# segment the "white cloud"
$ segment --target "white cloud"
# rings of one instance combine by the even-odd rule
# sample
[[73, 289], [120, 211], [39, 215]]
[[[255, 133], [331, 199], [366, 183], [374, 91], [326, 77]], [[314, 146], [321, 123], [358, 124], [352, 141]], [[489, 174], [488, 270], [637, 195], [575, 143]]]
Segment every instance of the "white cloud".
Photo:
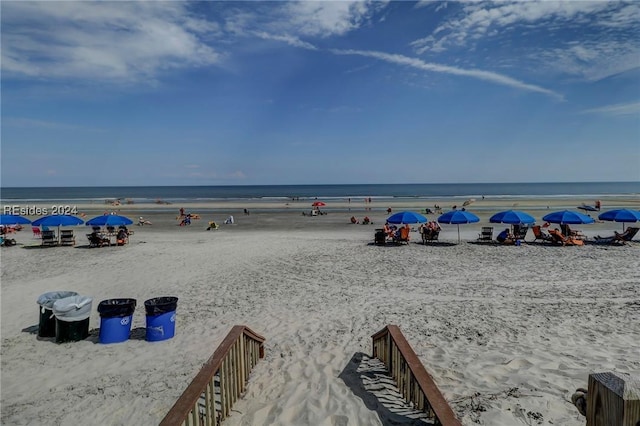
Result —
[[597, 114], [609, 116], [618, 116], [635, 115], [640, 117], [640, 102], [634, 102], [636, 103], [619, 104], [609, 105], [597, 108], [586, 110], [582, 113], [591, 114]]
[[544, 49], [535, 49], [528, 57], [533, 63], [538, 64], [538, 68], [544, 72], [564, 73], [590, 81], [597, 81], [601, 79], [635, 69], [640, 68], [640, 44], [621, 41], [598, 41], [594, 42], [584, 41], [568, 43], [560, 47]]
[[267, 40], [272, 40], [284, 42], [292, 46], [306, 49], [311, 50], [317, 50], [317, 47], [310, 43], [301, 40], [297, 37], [285, 34], [286, 35], [277, 35], [269, 34], [265, 32], [255, 32], [254, 34], [258, 37]]
[[285, 19], [284, 23], [294, 29], [300, 35], [319, 37], [328, 37], [336, 35], [341, 35], [358, 28], [369, 20], [373, 13], [385, 7], [387, 2], [366, 0], [352, 1], [314, 1], [288, 2], [284, 9]]
[[193, 67], [214, 64], [220, 60], [220, 55], [200, 39], [220, 31], [218, 25], [191, 14], [187, 8], [188, 4], [180, 2], [4, 2], [2, 8], [2, 71], [11, 76], [26, 76], [44, 78], [71, 78], [93, 80], [115, 80], [127, 82], [149, 81], [165, 70], [173, 68]]
[[563, 100], [563, 96], [551, 90], [538, 86], [526, 83], [504, 75], [488, 71], [473, 69], [465, 69], [439, 64], [425, 62], [419, 59], [396, 54], [390, 54], [382, 52], [372, 51], [348, 50], [332, 50], [333, 54], [346, 55], [354, 55], [374, 58], [395, 64], [407, 66], [425, 71], [442, 73], [461, 76], [469, 77], [519, 89], [544, 94], [552, 97], [558, 100]]
[[[498, 2], [474, 2], [460, 3], [457, 11], [450, 11], [451, 18], [443, 22], [430, 33], [410, 43], [417, 53], [439, 53], [451, 49], [472, 49], [481, 43], [500, 38], [510, 37], [517, 31], [526, 32], [527, 37], [519, 37], [519, 51], [530, 59], [534, 58], [532, 51], [536, 52], [538, 61], [534, 66], [540, 68], [550, 65], [557, 70], [583, 76], [592, 80], [598, 79], [637, 67], [640, 50], [637, 41], [637, 29], [640, 24], [640, 2], [570, 1], [502, 1]], [[508, 54], [513, 55], [514, 51], [510, 49]]]

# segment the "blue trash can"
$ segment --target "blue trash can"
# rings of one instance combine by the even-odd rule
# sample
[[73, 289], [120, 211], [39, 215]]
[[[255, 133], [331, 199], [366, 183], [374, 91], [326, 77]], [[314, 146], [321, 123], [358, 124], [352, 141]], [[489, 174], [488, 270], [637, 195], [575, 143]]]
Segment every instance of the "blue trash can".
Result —
[[98, 309], [101, 319], [99, 335], [99, 342], [103, 344], [116, 343], [122, 342], [129, 339], [131, 328], [133, 315], [137, 301], [134, 299], [111, 299], [102, 301], [98, 306]]
[[159, 297], [144, 301], [146, 316], [146, 341], [160, 341], [172, 338], [175, 334], [176, 312], [178, 297]]
[[38, 305], [40, 306], [39, 311], [39, 320], [38, 337], [56, 337], [56, 320], [52, 308], [55, 301], [68, 297], [77, 296], [78, 292], [68, 291], [56, 291], [42, 294], [37, 300]]

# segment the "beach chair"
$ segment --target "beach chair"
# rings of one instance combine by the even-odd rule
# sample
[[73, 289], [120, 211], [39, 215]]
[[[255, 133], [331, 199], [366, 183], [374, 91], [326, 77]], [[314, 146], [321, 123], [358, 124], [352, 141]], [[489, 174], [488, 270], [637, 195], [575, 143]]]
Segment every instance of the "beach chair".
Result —
[[525, 240], [526, 236], [528, 232], [528, 226], [516, 225], [514, 225], [513, 233], [516, 240]]
[[64, 245], [62, 246], [69, 245], [74, 246], [76, 242], [73, 230], [61, 230], [60, 233], [60, 245]]
[[640, 228], [636, 227], [628, 227], [624, 233], [620, 234], [616, 234], [620, 237], [625, 241], [632, 241], [632, 240], [638, 232]]
[[33, 236], [37, 238], [41, 238], [42, 236], [42, 234], [40, 229], [41, 228], [33, 226], [32, 229]]
[[439, 233], [440, 231], [436, 229], [428, 229], [424, 228], [422, 234], [422, 241], [424, 245], [428, 242], [433, 241], [437, 241], [439, 237]]
[[540, 239], [542, 242], [553, 242], [553, 237], [543, 231], [540, 225], [536, 225], [532, 227], [532, 230], [534, 234], [535, 239], [532, 241], [535, 242]]
[[640, 228], [634, 227], [628, 227], [625, 232], [621, 233], [614, 232], [616, 233], [612, 236], [606, 237], [596, 236], [593, 241], [597, 244], [624, 244], [627, 242], [632, 241], [633, 238], [637, 233]]
[[42, 240], [41, 245], [44, 246], [56, 246], [58, 245], [58, 241], [54, 231], [52, 230], [44, 230], [41, 232], [42, 236]]
[[570, 229], [572, 228], [567, 224], [561, 224], [560, 227], [563, 234], [563, 235], [576, 239], [580, 239], [580, 240], [584, 239], [584, 234], [579, 230]]
[[401, 227], [398, 231], [394, 237], [394, 242], [399, 243], [404, 243], [408, 244], [410, 240], [410, 228], [406, 227]]
[[92, 247], [97, 247], [110, 246], [110, 239], [104, 236], [97, 232], [94, 232], [90, 234], [86, 234], [89, 241], [89, 246]]
[[554, 243], [560, 244], [564, 246], [567, 245], [575, 245], [579, 246], [584, 245], [584, 241], [575, 237], [563, 235], [560, 231], [554, 229], [549, 231]]
[[477, 240], [481, 242], [489, 242], [493, 241], [493, 227], [482, 227], [481, 231], [482, 232], [477, 235], [479, 235]]
[[377, 245], [385, 245], [386, 243], [386, 234], [384, 230], [385, 229], [379, 228], [381, 229], [376, 229], [374, 237], [374, 244]]

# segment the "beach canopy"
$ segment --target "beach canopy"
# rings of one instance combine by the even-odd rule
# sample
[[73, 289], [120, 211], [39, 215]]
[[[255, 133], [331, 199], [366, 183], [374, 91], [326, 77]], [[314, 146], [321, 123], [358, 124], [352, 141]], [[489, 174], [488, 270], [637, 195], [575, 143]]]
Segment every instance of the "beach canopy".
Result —
[[124, 216], [116, 215], [110, 215], [103, 215], [95, 217], [87, 221], [86, 224], [88, 226], [114, 226], [129, 225], [134, 224], [132, 220]]
[[326, 204], [324, 202], [320, 201], [316, 201], [311, 205], [314, 207], [326, 206]]
[[598, 207], [597, 209], [596, 207], [583, 204], [583, 205], [576, 207], [579, 209], [587, 211], [598, 211]]
[[58, 226], [56, 227], [65, 226], [70, 226], [79, 225], [85, 222], [76, 216], [68, 215], [47, 215], [49, 216], [44, 216], [32, 222], [33, 226]]
[[410, 211], [403, 211], [394, 214], [389, 217], [386, 221], [392, 224], [407, 224], [424, 223], [428, 221], [428, 219], [422, 215], [418, 213]]
[[462, 224], [475, 223], [480, 221], [479, 217], [474, 214], [467, 211], [459, 210], [452, 210], [440, 216], [437, 220], [439, 223], [450, 224], [454, 224], [458, 225], [458, 242], [460, 242], [460, 234], [459, 225]]
[[544, 216], [542, 219], [547, 222], [559, 224], [588, 224], [593, 223], [596, 221], [589, 216], [581, 213], [567, 210], [562, 210], [564, 211], [559, 211], [550, 213]]
[[1, 215], [0, 216], [0, 225], [11, 225], [26, 224], [30, 224], [31, 222], [30, 220], [24, 217], [19, 215], [7, 214], [3, 214]]
[[518, 225], [527, 224], [531, 224], [535, 222], [535, 218], [527, 213], [521, 211], [515, 210], [507, 210], [495, 214], [488, 220], [492, 223], [502, 223]]
[[443, 214], [436, 220], [440, 223], [451, 224], [462, 224], [475, 223], [480, 221], [479, 217], [474, 214], [467, 211], [459, 210], [454, 210]]
[[627, 222], [627, 223], [640, 221], [640, 211], [628, 209], [616, 209], [602, 213], [597, 217], [601, 220], [619, 222], [623, 222], [623, 231], [624, 229], [624, 223]]
[[597, 217], [601, 220], [620, 222], [635, 222], [640, 221], [640, 211], [627, 209], [617, 209], [603, 212]]

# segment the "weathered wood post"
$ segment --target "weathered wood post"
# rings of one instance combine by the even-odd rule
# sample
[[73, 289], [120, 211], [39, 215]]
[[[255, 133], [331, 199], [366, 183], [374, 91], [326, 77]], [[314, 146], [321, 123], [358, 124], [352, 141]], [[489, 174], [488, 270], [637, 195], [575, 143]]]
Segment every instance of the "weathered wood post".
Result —
[[640, 376], [633, 376], [624, 373], [605, 372], [589, 374], [587, 398], [587, 426], [640, 426]]

